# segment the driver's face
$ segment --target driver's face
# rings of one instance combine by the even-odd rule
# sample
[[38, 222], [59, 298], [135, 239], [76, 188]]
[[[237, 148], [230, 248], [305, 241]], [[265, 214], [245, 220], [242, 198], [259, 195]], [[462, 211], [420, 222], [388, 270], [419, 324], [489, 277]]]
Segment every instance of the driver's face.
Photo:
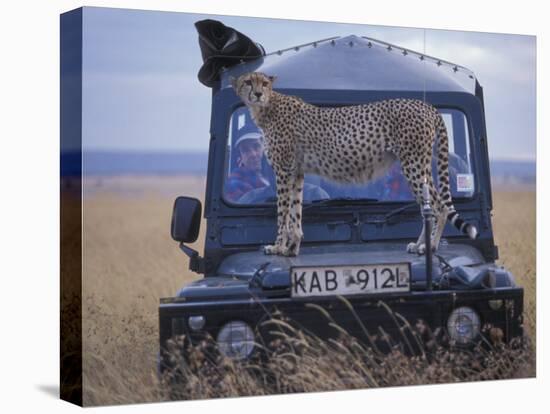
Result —
[[261, 162], [263, 154], [263, 146], [261, 142], [256, 140], [246, 140], [239, 144], [240, 158], [242, 167], [248, 170], [259, 171], [261, 168]]

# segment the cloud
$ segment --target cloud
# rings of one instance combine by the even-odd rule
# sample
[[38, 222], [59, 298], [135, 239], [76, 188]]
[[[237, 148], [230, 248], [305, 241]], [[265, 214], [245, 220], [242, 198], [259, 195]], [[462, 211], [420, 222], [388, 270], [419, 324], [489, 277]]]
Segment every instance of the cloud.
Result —
[[210, 101], [210, 90], [204, 87], [196, 88], [196, 78], [182, 74], [164, 74], [159, 76], [151, 74], [129, 75], [95, 73], [85, 75], [83, 91], [83, 125], [84, 149], [115, 149], [138, 150], [172, 149], [179, 150], [206, 150], [209, 141]]
[[484, 33], [377, 26], [250, 18], [112, 9], [93, 9], [87, 14], [84, 49], [86, 113], [88, 145], [109, 148], [207, 149], [210, 120], [210, 90], [197, 81], [197, 73], [202, 64], [194, 22], [205, 18], [218, 19], [242, 32], [261, 44], [270, 52], [333, 36], [345, 36], [352, 34], [374, 38], [453, 62], [473, 70], [484, 88], [491, 156], [510, 158], [517, 154], [535, 157], [535, 134], [534, 119], [536, 88], [535, 70], [536, 46], [535, 37]]

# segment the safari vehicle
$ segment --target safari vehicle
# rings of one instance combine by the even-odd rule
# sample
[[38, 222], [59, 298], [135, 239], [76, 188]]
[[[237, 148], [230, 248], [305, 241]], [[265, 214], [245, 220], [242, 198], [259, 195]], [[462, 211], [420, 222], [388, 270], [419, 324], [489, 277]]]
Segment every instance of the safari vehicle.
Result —
[[[309, 303], [325, 309], [337, 324], [360, 340], [365, 341], [365, 329], [375, 332], [381, 328], [391, 337], [399, 339], [399, 325], [387, 310], [398, 313], [414, 327], [420, 320], [432, 329], [444, 332], [452, 346], [467, 347], [481, 340], [491, 341], [484, 328], [499, 333], [492, 339], [507, 342], [522, 335], [523, 289], [517, 286], [511, 273], [496, 264], [498, 250], [494, 242], [491, 219], [492, 199], [482, 88], [473, 73], [464, 67], [380, 41], [358, 36], [348, 36], [322, 40], [267, 54], [259, 47], [260, 55], [242, 56], [242, 51], [219, 58], [210, 77], [203, 73], [203, 81], [212, 87], [211, 131], [204, 214], [206, 226], [203, 256], [185, 245], [197, 239], [202, 212], [201, 201], [187, 197], [178, 197], [174, 204], [171, 234], [189, 258], [189, 268], [205, 277], [183, 287], [175, 297], [161, 299], [159, 308], [161, 368], [169, 363], [166, 356], [167, 341], [174, 336], [184, 336], [186, 348], [210, 336], [217, 342], [217, 352], [235, 359], [251, 358], [260, 351], [256, 343], [269, 343], [270, 331], [263, 323], [276, 312], [283, 314], [299, 326], [323, 338], [337, 334]], [[461, 216], [479, 229], [477, 240], [468, 239], [447, 223], [440, 248], [432, 254], [418, 255], [406, 253], [406, 245], [419, 236], [423, 218], [396, 165], [384, 176], [366, 185], [337, 185], [318, 176], [306, 176], [303, 216], [304, 241], [298, 257], [266, 256], [261, 248], [276, 238], [276, 199], [272, 171], [263, 157], [261, 169], [269, 184], [234, 199], [228, 198], [227, 181], [236, 168], [237, 151], [235, 145], [241, 135], [257, 130], [246, 109], [231, 87], [230, 78], [252, 70], [278, 76], [274, 88], [319, 106], [352, 105], [399, 97], [425, 100], [438, 108], [446, 123], [450, 141], [450, 172], [454, 205]], [[239, 50], [255, 48], [244, 35], [227, 28], [218, 38], [236, 33], [246, 45]], [[212, 62], [202, 48], [206, 63]]]

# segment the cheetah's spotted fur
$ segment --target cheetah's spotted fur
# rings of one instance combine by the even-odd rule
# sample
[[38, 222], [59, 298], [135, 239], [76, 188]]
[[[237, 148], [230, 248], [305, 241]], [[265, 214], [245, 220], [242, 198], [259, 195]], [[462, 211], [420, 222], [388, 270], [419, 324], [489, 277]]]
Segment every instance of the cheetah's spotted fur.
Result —
[[[368, 104], [333, 108], [323, 108], [308, 104], [296, 97], [281, 94], [272, 90], [274, 77], [257, 72], [243, 74], [237, 79], [232, 79], [232, 85], [238, 95], [248, 107], [253, 119], [264, 135], [266, 155], [275, 172], [277, 195], [278, 227], [277, 238], [274, 245], [264, 246], [265, 254], [298, 255], [303, 234], [301, 225], [304, 173], [314, 173], [338, 182], [351, 183], [366, 182], [382, 174], [396, 159], [400, 160], [403, 172], [418, 203], [422, 201], [422, 185], [427, 182], [435, 218], [432, 235], [432, 246], [437, 249], [447, 218], [460, 230], [474, 239], [477, 235], [476, 227], [461, 220], [453, 207], [450, 191], [448, 165], [448, 138], [446, 128], [441, 116], [434, 107], [419, 100], [407, 99], [391, 99]], [[436, 135], [439, 136], [437, 160], [439, 191], [434, 186], [431, 171], [432, 150]], [[424, 253], [424, 228], [417, 242], [408, 244], [407, 251], [415, 253]]]

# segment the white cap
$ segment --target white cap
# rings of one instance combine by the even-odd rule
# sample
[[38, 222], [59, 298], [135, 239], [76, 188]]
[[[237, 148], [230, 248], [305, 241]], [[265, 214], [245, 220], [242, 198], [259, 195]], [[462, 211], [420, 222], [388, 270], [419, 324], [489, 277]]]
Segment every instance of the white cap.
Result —
[[246, 140], [261, 140], [262, 136], [260, 133], [252, 132], [251, 133], [247, 133], [242, 136], [236, 141], [235, 146], [236, 148], [242, 142]]

